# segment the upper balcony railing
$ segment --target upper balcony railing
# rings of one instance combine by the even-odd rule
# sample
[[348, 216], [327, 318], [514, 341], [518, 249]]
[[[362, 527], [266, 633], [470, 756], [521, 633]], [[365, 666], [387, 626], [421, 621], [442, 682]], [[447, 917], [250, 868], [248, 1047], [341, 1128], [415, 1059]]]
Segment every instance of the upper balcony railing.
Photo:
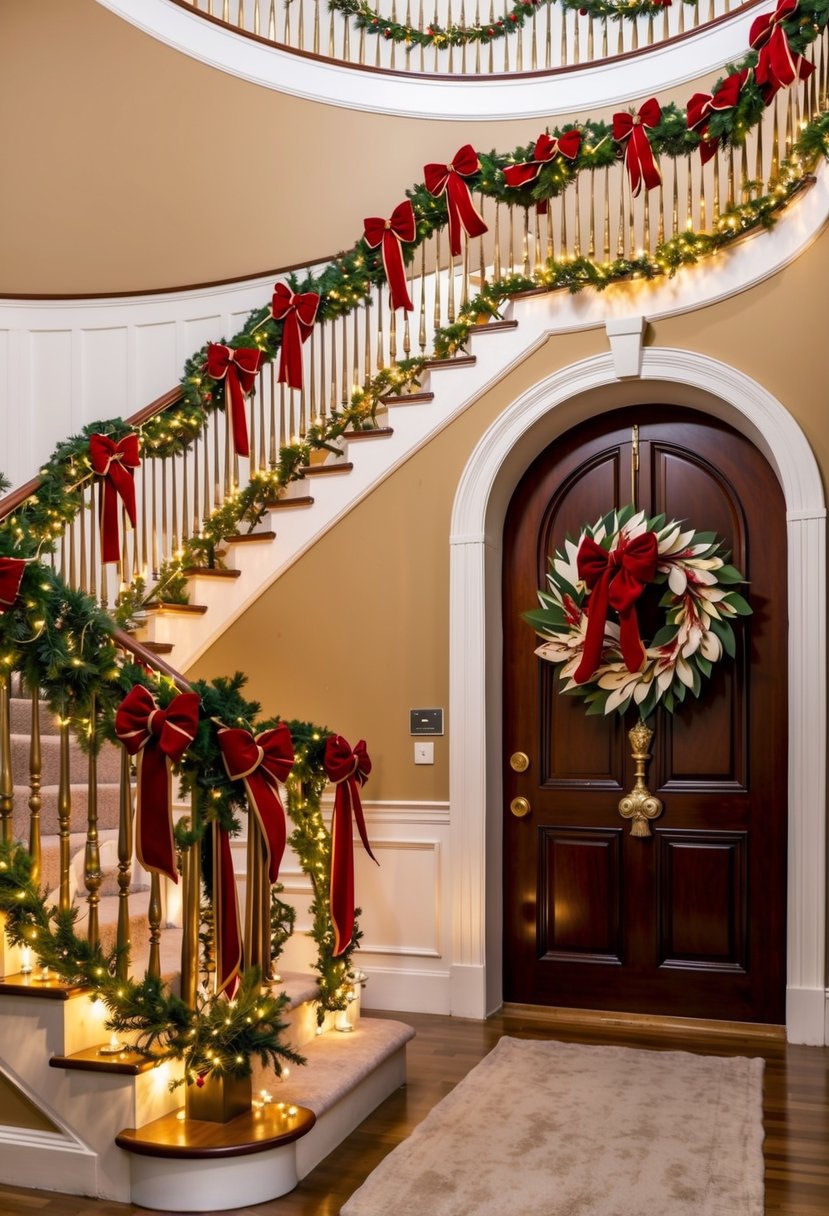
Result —
[[274, 46], [339, 61], [345, 64], [404, 74], [472, 77], [554, 71], [597, 63], [655, 47], [721, 20], [755, 0], [631, 0], [625, 4], [612, 0], [277, 0], [174, 0], [178, 5]]

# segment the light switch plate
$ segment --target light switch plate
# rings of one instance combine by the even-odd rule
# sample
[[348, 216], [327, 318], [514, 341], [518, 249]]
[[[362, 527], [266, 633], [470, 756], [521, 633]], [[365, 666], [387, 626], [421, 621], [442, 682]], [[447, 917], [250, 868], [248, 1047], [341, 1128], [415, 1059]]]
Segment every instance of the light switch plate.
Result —
[[414, 763], [417, 765], [430, 765], [434, 764], [434, 743], [421, 741], [414, 744]]

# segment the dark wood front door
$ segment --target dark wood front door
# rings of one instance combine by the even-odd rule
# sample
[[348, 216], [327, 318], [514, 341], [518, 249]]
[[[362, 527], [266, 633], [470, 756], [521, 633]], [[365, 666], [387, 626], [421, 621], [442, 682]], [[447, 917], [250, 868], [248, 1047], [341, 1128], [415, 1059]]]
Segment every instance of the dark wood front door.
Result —
[[[787, 751], [785, 508], [780, 488], [767, 462], [747, 439], [709, 416], [678, 408], [645, 406], [603, 415], [557, 439], [529, 468], [511, 500], [504, 532], [504, 846], [505, 868], [504, 995], [512, 1002], [773, 1023], [784, 1021]], [[637, 503], [651, 515], [660, 513], [723, 537], [749, 583], [746, 593], [754, 613], [737, 624], [737, 658], [717, 662], [699, 700], [689, 698], [673, 717], [657, 707], [647, 785], [665, 804], [649, 838], [633, 837], [617, 806], [635, 780], [627, 733], [639, 716], [587, 717], [582, 700], [558, 694], [556, 669], [533, 654], [538, 641], [521, 614], [537, 605], [536, 589], [544, 586], [548, 555], [604, 513], [631, 501], [632, 425], [638, 425]], [[511, 799], [527, 798], [532, 812], [521, 820], [510, 813]], [[525, 772], [513, 772], [508, 758], [520, 751], [531, 760]], [[658, 612], [653, 602], [642, 635], [652, 637]]]

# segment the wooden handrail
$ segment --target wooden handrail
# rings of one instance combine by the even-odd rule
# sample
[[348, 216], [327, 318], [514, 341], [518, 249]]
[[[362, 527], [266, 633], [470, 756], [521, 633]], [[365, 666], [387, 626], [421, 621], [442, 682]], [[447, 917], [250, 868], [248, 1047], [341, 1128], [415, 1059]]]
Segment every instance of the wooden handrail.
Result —
[[[177, 386], [156, 399], [130, 417], [126, 421], [128, 425], [135, 426], [141, 425], [152, 417], [180, 401], [183, 395], [181, 387]], [[20, 506], [37, 491], [42, 481], [39, 477], [35, 477], [7, 495], [0, 499], [0, 520], [4, 519]]]
[[113, 635], [114, 640], [118, 647], [130, 653], [142, 664], [156, 671], [170, 679], [181, 692], [190, 692], [194, 691], [191, 684], [175, 669], [124, 630], [115, 629]]

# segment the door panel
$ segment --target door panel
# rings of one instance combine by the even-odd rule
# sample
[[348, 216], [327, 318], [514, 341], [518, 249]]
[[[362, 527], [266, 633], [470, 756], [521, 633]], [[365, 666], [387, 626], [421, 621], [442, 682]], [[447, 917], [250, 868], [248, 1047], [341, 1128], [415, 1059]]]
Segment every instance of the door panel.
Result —
[[[534, 462], [517, 488], [507, 515], [504, 538], [504, 712], [505, 998], [513, 1001], [779, 1023], [784, 1015], [786, 824], [785, 511], [778, 483], [764, 459], [745, 438], [709, 416], [665, 406], [619, 411], [602, 416], [563, 436]], [[690, 699], [673, 718], [657, 708], [648, 786], [665, 802], [650, 839], [634, 839], [616, 808], [634, 778], [627, 732], [638, 716], [586, 717], [583, 701], [558, 694], [556, 669], [533, 655], [537, 640], [520, 615], [535, 606], [537, 588], [544, 586], [548, 555], [612, 507], [631, 501], [633, 423], [639, 427], [638, 503], [651, 515], [662, 513], [723, 537], [748, 580], [753, 615], [737, 627], [737, 659], [718, 662], [698, 701]], [[652, 636], [659, 618], [660, 589], [648, 588], [637, 606], [643, 637]], [[509, 813], [509, 802], [518, 795], [529, 800], [532, 814], [519, 821]], [[518, 749], [531, 757], [527, 772], [513, 773], [505, 758]]]

